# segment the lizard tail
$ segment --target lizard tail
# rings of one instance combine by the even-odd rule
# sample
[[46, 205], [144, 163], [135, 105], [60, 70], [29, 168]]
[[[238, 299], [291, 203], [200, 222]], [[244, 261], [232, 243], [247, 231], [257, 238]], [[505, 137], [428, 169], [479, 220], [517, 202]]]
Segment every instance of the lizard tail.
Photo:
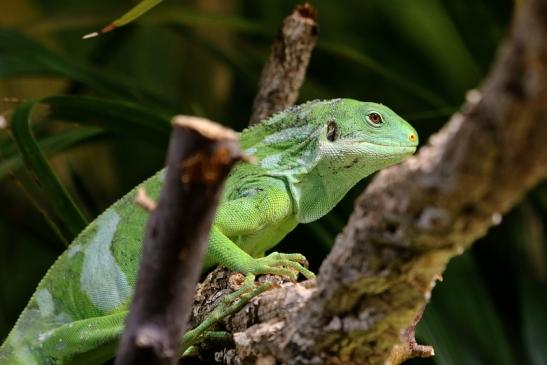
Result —
[[0, 364], [13, 365], [17, 365], [22, 364], [20, 365], [24, 364], [15, 358], [13, 347], [9, 344], [7, 338], [6, 340], [0, 347]]
[[0, 347], [0, 365], [39, 365], [45, 363], [39, 354], [40, 350], [30, 348], [27, 343], [23, 340], [24, 336], [18, 328], [14, 328], [4, 341]]

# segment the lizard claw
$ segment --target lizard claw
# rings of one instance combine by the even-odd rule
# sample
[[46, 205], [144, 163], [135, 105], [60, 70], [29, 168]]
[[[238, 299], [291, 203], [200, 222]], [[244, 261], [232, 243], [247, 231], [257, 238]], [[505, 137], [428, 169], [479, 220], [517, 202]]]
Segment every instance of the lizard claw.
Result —
[[254, 259], [251, 265], [249, 272], [255, 274], [271, 274], [289, 277], [289, 280], [296, 281], [299, 273], [308, 279], [314, 278], [315, 274], [306, 268], [308, 265], [306, 258], [300, 254], [286, 254], [274, 252], [264, 257], [255, 259]]

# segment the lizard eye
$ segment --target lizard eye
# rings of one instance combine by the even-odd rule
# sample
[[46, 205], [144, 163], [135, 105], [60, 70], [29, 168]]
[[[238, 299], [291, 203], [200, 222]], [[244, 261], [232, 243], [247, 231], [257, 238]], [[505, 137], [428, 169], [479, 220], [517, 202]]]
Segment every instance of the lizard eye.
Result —
[[376, 112], [372, 112], [367, 115], [367, 120], [371, 125], [375, 127], [379, 127], [383, 122], [383, 120], [380, 114]]
[[335, 121], [334, 120], [330, 120], [327, 126], [327, 132], [326, 137], [330, 142], [334, 142], [337, 137], [337, 125]]

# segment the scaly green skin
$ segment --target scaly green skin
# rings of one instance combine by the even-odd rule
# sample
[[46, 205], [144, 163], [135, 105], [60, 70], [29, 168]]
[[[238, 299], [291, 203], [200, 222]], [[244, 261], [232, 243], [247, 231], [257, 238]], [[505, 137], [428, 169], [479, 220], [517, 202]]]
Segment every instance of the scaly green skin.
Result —
[[[401, 161], [415, 151], [417, 144], [416, 131], [386, 106], [347, 99], [337, 99], [328, 101], [314, 101], [286, 110], [241, 133], [240, 142], [243, 150], [256, 158], [257, 164], [240, 163], [230, 174], [212, 228], [203, 270], [219, 263], [245, 274], [281, 274], [296, 279], [294, 269], [308, 278], [314, 275], [301, 265], [304, 260], [302, 255], [265, 254], [299, 223], [311, 222], [328, 213], [356, 182], [375, 171]], [[81, 233], [48, 271], [15, 326], [0, 349], [0, 364], [56, 364], [60, 363], [97, 364], [114, 356], [116, 342], [121, 332], [135, 283], [141, 251], [147, 214], [133, 204], [135, 194], [133, 190], [105, 211]], [[160, 172], [141, 184], [153, 198], [158, 196], [164, 172]], [[374, 116], [381, 116], [382, 123], [373, 124]]]

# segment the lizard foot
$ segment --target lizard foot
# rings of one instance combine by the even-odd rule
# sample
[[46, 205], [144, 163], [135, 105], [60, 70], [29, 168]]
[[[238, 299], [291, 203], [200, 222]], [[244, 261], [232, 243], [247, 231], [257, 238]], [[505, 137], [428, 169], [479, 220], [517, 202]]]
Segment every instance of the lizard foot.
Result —
[[308, 279], [311, 279], [315, 277], [314, 273], [307, 269], [308, 263], [305, 257], [300, 254], [286, 254], [275, 252], [273, 252], [263, 258], [257, 258], [253, 260], [249, 269], [249, 272], [256, 275], [261, 274], [271, 274], [289, 277], [292, 281], [296, 281], [299, 273]]
[[183, 353], [181, 357], [196, 357], [200, 355], [200, 350], [197, 344], [202, 341], [207, 342], [213, 342], [217, 344], [223, 344], [228, 346], [233, 340], [233, 336], [231, 333], [224, 331], [205, 331], [199, 338], [194, 345], [187, 346]]
[[242, 286], [237, 290], [223, 297], [221, 301], [215, 308], [198, 326], [193, 329], [186, 332], [183, 337], [181, 348], [181, 355], [186, 356], [190, 356], [195, 349], [191, 349], [193, 345], [207, 338], [209, 333], [209, 337], [222, 337], [221, 332], [211, 332], [209, 329], [224, 318], [242, 309], [251, 299], [272, 287], [272, 283], [263, 283], [257, 286], [254, 281], [255, 277], [253, 274], [248, 274]]

